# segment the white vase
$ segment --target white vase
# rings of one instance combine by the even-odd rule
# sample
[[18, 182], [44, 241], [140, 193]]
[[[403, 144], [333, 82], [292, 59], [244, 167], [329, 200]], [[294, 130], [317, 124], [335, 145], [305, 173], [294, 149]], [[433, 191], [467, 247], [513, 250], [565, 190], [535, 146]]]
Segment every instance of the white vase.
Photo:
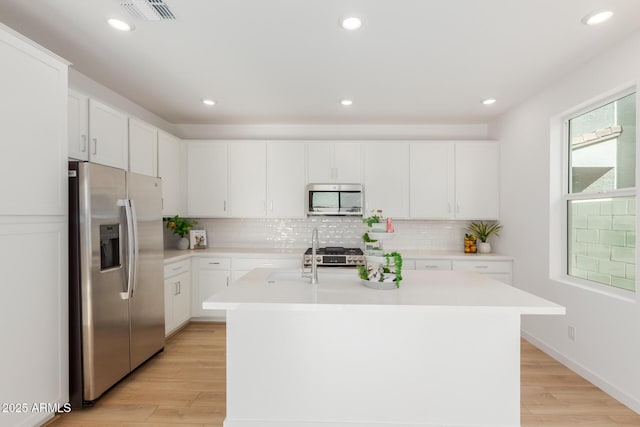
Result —
[[491, 251], [491, 246], [489, 242], [481, 242], [477, 244], [477, 251], [480, 253], [490, 253]]
[[185, 237], [183, 237], [179, 239], [177, 243], [177, 249], [181, 250], [185, 250], [189, 248], [189, 240]]

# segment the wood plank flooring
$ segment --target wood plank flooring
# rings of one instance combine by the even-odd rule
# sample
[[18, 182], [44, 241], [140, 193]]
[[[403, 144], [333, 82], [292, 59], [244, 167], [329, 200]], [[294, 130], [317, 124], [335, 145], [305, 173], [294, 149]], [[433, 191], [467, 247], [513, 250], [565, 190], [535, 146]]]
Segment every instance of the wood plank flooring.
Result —
[[[197, 427], [222, 427], [225, 414], [225, 340], [226, 328], [224, 323], [191, 323], [169, 339], [164, 352], [143, 366], [107, 393], [91, 409], [79, 410], [59, 416], [47, 425], [55, 427], [70, 426], [104, 427], [111, 426], [135, 427], [168, 426]], [[640, 416], [525, 341], [522, 341], [521, 374], [521, 401], [522, 427], [555, 427], [588, 426], [607, 427], [640, 426]]]

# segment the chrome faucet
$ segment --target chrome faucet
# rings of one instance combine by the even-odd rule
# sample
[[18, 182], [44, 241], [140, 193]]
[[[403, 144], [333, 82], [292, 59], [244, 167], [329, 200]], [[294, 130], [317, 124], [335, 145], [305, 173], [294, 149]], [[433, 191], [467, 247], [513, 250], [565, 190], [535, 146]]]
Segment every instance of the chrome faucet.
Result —
[[317, 251], [319, 246], [318, 229], [319, 228], [315, 227], [312, 232], [312, 240], [311, 244], [312, 248], [311, 279], [311, 284], [318, 284], [317, 263]]

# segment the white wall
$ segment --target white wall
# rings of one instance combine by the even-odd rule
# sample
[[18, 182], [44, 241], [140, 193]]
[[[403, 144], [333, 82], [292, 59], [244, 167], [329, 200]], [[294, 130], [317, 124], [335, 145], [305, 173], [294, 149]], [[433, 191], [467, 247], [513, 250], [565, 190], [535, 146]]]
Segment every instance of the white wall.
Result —
[[[504, 230], [497, 242], [499, 252], [514, 255], [514, 285], [567, 307], [567, 316], [530, 316], [522, 322], [525, 336], [542, 346], [547, 351], [636, 411], [640, 413], [640, 299], [635, 293], [627, 298], [617, 297], [606, 291], [600, 292], [571, 285], [558, 279], [558, 270], [562, 265], [561, 236], [562, 205], [560, 201], [562, 172], [562, 137], [560, 117], [580, 107], [635, 84], [640, 76], [640, 32], [588, 63], [580, 65], [575, 71], [511, 111], [491, 126], [490, 135], [501, 142], [501, 208]], [[568, 325], [576, 328], [575, 342], [568, 339]]]

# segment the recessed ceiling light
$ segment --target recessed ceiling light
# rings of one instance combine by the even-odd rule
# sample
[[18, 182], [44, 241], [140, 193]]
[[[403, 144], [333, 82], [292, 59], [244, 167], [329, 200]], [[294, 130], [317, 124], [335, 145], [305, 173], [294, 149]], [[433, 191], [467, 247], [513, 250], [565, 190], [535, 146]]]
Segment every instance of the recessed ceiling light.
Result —
[[356, 17], [348, 17], [344, 19], [343, 19], [341, 23], [342, 28], [346, 29], [351, 31], [359, 29], [362, 25], [362, 23], [360, 19]]
[[210, 99], [203, 99], [202, 101], [205, 105], [209, 106], [213, 106], [217, 103], [214, 100]]
[[344, 106], [351, 106], [353, 103], [354, 102], [350, 99], [344, 99], [339, 103]]
[[110, 26], [117, 30], [126, 32], [134, 30], [134, 26], [122, 20], [115, 18], [109, 18], [107, 21]]
[[488, 99], [484, 99], [482, 102], [483, 105], [490, 105], [495, 103], [496, 101], [496, 99], [494, 98], [486, 98]]
[[589, 14], [582, 18], [582, 23], [586, 25], [590, 25], [590, 26], [599, 24], [605, 22], [613, 16], [613, 12], [608, 10], [601, 10], [599, 11], [593, 12]]

